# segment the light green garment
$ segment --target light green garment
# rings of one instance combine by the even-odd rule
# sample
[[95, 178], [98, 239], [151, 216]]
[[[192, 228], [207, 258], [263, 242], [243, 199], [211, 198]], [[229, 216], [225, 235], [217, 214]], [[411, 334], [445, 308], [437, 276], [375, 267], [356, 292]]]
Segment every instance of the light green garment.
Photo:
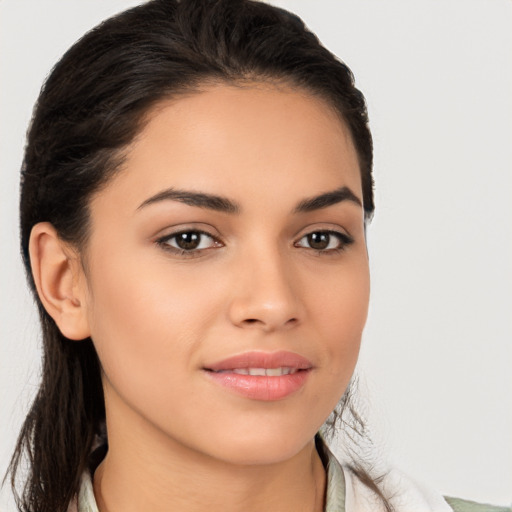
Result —
[[500, 507], [486, 504], [482, 504], [457, 498], [445, 497], [446, 501], [452, 508], [456, 512], [512, 512], [512, 507]]
[[[340, 463], [327, 447], [320, 437], [317, 437], [317, 448], [326, 469], [326, 481], [327, 483], [325, 512], [350, 512], [345, 510], [345, 501], [346, 491], [344, 471]], [[94, 495], [90, 473], [86, 472], [83, 477], [78, 497], [69, 507], [68, 512], [99, 512], [97, 506]], [[445, 498], [448, 503], [454, 512], [512, 512], [512, 509], [507, 507], [497, 507], [489, 505], [481, 504], [455, 498]]]

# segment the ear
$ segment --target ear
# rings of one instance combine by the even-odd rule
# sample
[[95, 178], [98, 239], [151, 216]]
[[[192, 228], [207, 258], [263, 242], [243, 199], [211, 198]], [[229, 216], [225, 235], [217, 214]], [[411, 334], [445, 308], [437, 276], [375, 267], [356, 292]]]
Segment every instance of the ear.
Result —
[[43, 306], [56, 323], [63, 336], [73, 340], [80, 340], [86, 338], [90, 335], [86, 306], [86, 281], [78, 254], [67, 244], [60, 239], [55, 229], [50, 223], [44, 222], [35, 225], [32, 229], [29, 244], [29, 251], [32, 271], [37, 291]]

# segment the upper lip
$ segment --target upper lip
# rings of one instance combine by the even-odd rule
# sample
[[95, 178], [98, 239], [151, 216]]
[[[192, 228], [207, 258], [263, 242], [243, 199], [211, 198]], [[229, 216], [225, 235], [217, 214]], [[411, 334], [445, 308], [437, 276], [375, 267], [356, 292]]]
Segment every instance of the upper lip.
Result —
[[263, 368], [267, 369], [276, 368], [290, 368], [300, 370], [307, 370], [313, 367], [312, 363], [304, 357], [296, 353], [287, 351], [271, 352], [264, 352], [252, 351], [239, 354], [205, 366], [205, 370], [216, 371], [214, 372], [234, 369], [253, 368]]

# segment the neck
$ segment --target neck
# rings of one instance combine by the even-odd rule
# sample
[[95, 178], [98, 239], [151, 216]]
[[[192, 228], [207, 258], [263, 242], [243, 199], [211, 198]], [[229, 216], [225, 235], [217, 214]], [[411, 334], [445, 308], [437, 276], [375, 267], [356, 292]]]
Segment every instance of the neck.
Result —
[[234, 464], [212, 458], [171, 440], [161, 432], [142, 432], [131, 423], [130, 429], [124, 429], [107, 419], [109, 438], [109, 450], [104, 460], [94, 474], [94, 491], [100, 512], [137, 512], [148, 510], [155, 512], [178, 510], [185, 512], [230, 512], [271, 510], [275, 512], [322, 512], [324, 503], [325, 473], [313, 439], [291, 458], [269, 464], [246, 465]]

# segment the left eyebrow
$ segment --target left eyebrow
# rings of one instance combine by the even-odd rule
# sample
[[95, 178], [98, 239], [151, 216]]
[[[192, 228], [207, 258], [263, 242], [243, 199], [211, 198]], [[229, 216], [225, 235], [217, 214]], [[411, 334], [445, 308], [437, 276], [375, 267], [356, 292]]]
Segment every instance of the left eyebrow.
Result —
[[300, 201], [295, 208], [294, 213], [304, 213], [325, 208], [344, 201], [349, 201], [354, 203], [361, 207], [362, 207], [362, 201], [354, 194], [350, 188], [343, 186], [338, 189], [309, 198]]

